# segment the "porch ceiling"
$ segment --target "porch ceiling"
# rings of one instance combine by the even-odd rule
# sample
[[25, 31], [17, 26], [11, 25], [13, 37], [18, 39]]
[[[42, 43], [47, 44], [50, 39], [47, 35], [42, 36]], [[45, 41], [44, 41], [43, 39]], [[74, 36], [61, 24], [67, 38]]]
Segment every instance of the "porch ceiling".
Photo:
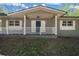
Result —
[[[49, 15], [52, 15], [52, 16], [58, 15], [58, 16], [61, 16], [64, 15], [66, 12], [63, 11], [60, 11], [55, 9], [48, 8], [43, 6], [37, 6], [38, 7], [30, 8], [30, 9], [25, 9], [26, 10], [18, 11], [19, 12], [11, 13], [11, 14], [8, 14], [8, 16], [12, 16], [12, 17], [23, 17], [23, 15], [28, 15], [28, 16], [31, 16], [32, 15], [33, 16], [34, 15], [40, 16], [40, 15], [44, 17], [43, 15], [46, 15], [45, 17], [47, 17], [48, 16], [49, 17]], [[34, 16], [35, 18], [36, 16]], [[38, 15], [38, 14], [40, 14]], [[49, 14], [47, 15], [47, 14]]]

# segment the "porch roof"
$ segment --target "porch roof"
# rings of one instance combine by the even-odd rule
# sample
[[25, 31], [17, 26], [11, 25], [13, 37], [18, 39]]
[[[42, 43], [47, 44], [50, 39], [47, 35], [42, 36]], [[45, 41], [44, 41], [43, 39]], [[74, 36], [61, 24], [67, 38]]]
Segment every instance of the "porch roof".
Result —
[[27, 8], [29, 9], [24, 9], [19, 11], [13, 12], [8, 14], [8, 16], [21, 15], [29, 14], [29, 13], [37, 11], [44, 11], [55, 15], [62, 16], [67, 13], [68, 12], [66, 12], [62, 10], [57, 9], [48, 7], [46, 6], [35, 6], [37, 7]]

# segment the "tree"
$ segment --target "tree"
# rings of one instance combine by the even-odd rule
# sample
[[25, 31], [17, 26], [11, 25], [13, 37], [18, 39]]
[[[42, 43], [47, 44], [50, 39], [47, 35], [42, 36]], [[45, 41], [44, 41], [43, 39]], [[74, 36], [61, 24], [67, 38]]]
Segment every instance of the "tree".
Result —
[[1, 7], [0, 8], [0, 13], [2, 13], [7, 14], [8, 12], [5, 8]]

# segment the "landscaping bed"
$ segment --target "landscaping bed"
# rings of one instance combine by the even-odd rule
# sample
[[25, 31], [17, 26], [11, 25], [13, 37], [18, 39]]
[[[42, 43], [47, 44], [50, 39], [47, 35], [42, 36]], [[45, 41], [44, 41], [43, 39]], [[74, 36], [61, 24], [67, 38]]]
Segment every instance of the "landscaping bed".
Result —
[[18, 37], [0, 37], [0, 54], [8, 56], [8, 55], [11, 56], [78, 56], [79, 54], [79, 38], [63, 38], [65, 37], [61, 38], [63, 37], [59, 38], [34, 38], [20, 37], [16, 36]]

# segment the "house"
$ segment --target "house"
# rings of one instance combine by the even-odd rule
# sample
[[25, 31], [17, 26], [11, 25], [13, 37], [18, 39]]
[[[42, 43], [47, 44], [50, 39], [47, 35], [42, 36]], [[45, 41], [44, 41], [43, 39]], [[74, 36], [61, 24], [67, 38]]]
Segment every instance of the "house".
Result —
[[44, 6], [37, 6], [35, 7], [22, 10], [12, 13], [10, 13], [6, 15], [0, 14], [3, 16], [0, 16], [0, 34], [8, 34], [6, 35], [11, 34], [21, 34], [26, 35], [30, 34], [28, 35], [33, 34], [31, 35], [37, 34], [44, 35], [42, 34], [46, 35], [48, 34], [49, 36], [49, 34], [53, 35], [62, 36], [74, 37], [78, 37], [79, 35], [79, 17], [77, 16], [64, 16], [67, 12], [60, 10], [52, 8], [51, 8]]

